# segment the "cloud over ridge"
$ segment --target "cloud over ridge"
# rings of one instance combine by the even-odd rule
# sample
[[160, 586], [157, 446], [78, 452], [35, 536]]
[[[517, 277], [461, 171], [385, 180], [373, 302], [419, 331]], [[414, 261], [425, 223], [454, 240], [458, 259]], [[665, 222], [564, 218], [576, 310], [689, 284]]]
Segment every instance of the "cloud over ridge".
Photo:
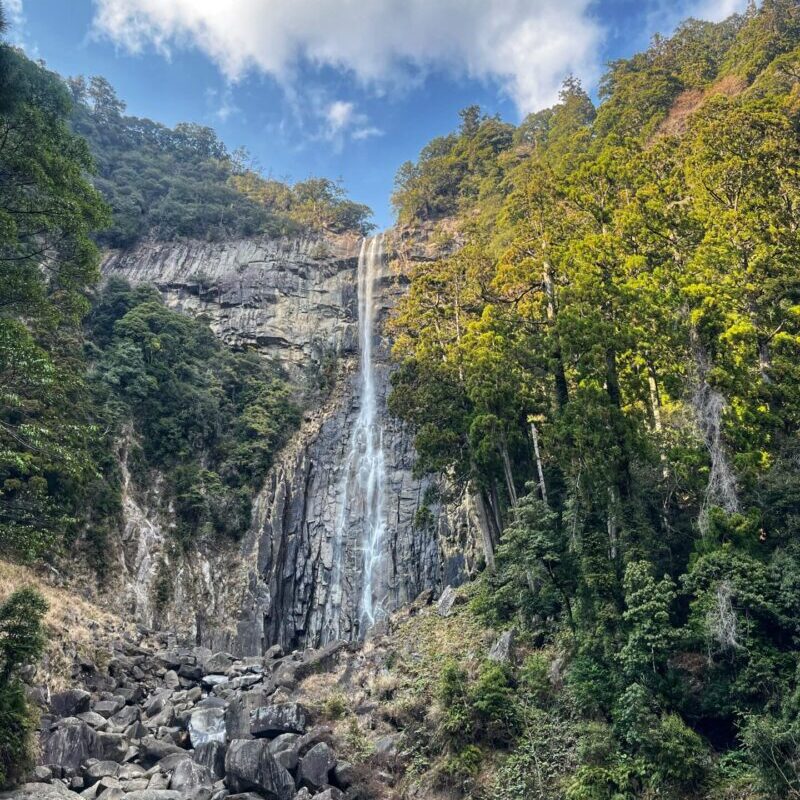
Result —
[[165, 52], [176, 47], [195, 46], [208, 55], [228, 78], [235, 81], [251, 71], [261, 71], [288, 85], [303, 64], [350, 73], [362, 84], [380, 92], [411, 84], [433, 70], [443, 70], [457, 77], [492, 81], [506, 90], [522, 113], [552, 104], [564, 76], [571, 72], [591, 82], [597, 75], [602, 28], [590, 13], [591, 0], [358, 0], [158, 0], [96, 0], [95, 31], [135, 53], [151, 46]]

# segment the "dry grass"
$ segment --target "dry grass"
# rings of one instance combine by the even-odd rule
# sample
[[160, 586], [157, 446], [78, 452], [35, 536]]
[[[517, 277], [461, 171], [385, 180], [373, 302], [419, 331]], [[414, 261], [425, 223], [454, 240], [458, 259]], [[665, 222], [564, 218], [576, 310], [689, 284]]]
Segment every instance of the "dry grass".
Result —
[[728, 97], [733, 97], [741, 93], [746, 87], [746, 82], [741, 78], [730, 74], [703, 90], [699, 89], [686, 90], [677, 97], [669, 113], [658, 129], [657, 134], [666, 135], [682, 135], [688, 128], [691, 115], [709, 98], [720, 95]]
[[110, 641], [133, 627], [115, 615], [103, 610], [72, 592], [52, 585], [40, 574], [26, 567], [0, 560], [0, 602], [4, 601], [12, 592], [24, 587], [33, 587], [43, 596], [49, 607], [45, 616], [48, 639], [42, 663], [37, 673], [37, 682], [44, 683], [51, 691], [68, 687], [74, 663], [83, 659], [100, 665], [108, 655]]

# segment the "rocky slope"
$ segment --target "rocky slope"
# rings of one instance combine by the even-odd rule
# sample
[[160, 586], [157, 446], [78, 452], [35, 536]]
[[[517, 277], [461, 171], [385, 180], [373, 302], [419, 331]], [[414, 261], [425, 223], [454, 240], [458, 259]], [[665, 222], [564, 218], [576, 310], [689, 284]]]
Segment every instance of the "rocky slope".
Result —
[[[178, 642], [172, 635], [128, 624], [84, 603], [68, 610], [72, 595], [15, 570], [4, 576], [3, 592], [22, 581], [36, 581], [51, 603], [49, 651], [31, 683], [30, 697], [40, 710], [38, 763], [21, 788], [0, 795], [3, 800], [61, 798], [109, 800], [286, 800], [315, 797], [321, 800], [415, 797], [438, 798], [448, 794], [436, 771], [435, 734], [438, 713], [433, 702], [443, 657], [510, 659], [508, 640], [478, 626], [450, 588], [434, 606], [430, 590], [389, 620], [383, 632], [365, 643], [336, 641], [318, 649], [286, 653], [276, 644], [262, 656], [247, 657]], [[70, 660], [51, 658], [65, 615], [71, 615], [73, 629], [92, 629], [94, 649], [76, 651]]]
[[[361, 584], [361, 520], [353, 518], [345, 533], [341, 559], [344, 594], [340, 618], [331, 630], [328, 622], [337, 509], [347, 448], [359, 409], [357, 268], [360, 240], [350, 235], [297, 239], [262, 239], [220, 243], [148, 243], [131, 252], [110, 254], [103, 265], [103, 274], [123, 276], [133, 283], [154, 282], [170, 306], [192, 314], [204, 314], [213, 330], [231, 345], [250, 345], [280, 362], [298, 385], [318, 374], [335, 358], [338, 380], [324, 404], [308, 412], [302, 428], [279, 458], [254, 503], [252, 526], [240, 545], [220, 550], [200, 547], [188, 554], [176, 554], [168, 548], [170, 520], [153, 512], [158, 486], [140, 487], [124, 481], [124, 529], [116, 550], [116, 573], [121, 577], [112, 600], [147, 625], [158, 624], [213, 648], [260, 656], [273, 643], [288, 648], [319, 645], [334, 635], [352, 639], [359, 634], [355, 611]], [[381, 334], [383, 322], [404, 285], [389, 267], [393, 247], [389, 238], [390, 254], [376, 279], [375, 381], [386, 466], [387, 534], [380, 557], [379, 597], [389, 612], [414, 599], [421, 591], [459, 582], [472, 572], [479, 555], [475, 516], [468, 498], [453, 507], [432, 508], [434, 518], [422, 527], [415, 522], [425, 499], [426, 483], [413, 477], [413, 448], [409, 432], [385, 409], [389, 383], [388, 341]], [[158, 574], [169, 582], [171, 599], [165, 608], [155, 608], [154, 587]], [[405, 258], [427, 258], [428, 251], [418, 243], [403, 250]], [[123, 476], [127, 475], [123, 442], [120, 459]]]

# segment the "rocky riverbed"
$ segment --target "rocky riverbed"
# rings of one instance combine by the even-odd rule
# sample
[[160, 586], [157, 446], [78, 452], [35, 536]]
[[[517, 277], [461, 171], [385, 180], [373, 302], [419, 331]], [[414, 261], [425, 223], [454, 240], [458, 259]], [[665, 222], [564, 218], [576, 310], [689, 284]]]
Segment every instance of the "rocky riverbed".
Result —
[[[277, 645], [263, 657], [238, 658], [226, 652], [213, 653], [202, 647], [170, 647], [166, 638], [144, 632], [140, 640], [115, 642], [111, 659], [102, 666], [84, 661], [75, 665], [75, 688], [49, 694], [41, 688], [30, 691], [41, 710], [39, 766], [31, 773], [29, 783], [2, 798], [80, 797], [107, 800], [203, 800], [319, 797], [328, 800], [343, 797], [365, 797], [363, 782], [342, 753], [342, 744], [320, 710], [307, 706], [296, 698], [304, 679], [330, 671], [347, 661], [352, 675], [363, 673], [368, 652], [340, 640], [318, 650], [285, 654]], [[389, 733], [375, 753], [389, 761], [396, 755], [393, 737]], [[391, 782], [391, 770], [384, 775]]]

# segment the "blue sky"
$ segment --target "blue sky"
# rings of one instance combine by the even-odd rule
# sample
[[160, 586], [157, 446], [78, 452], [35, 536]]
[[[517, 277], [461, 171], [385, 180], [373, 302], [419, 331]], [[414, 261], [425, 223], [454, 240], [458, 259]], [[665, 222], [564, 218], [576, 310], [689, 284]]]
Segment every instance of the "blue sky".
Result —
[[263, 170], [279, 178], [298, 180], [315, 174], [342, 179], [352, 198], [371, 205], [380, 228], [392, 223], [389, 199], [395, 171], [404, 160], [413, 159], [427, 141], [456, 127], [458, 110], [473, 103], [516, 123], [528, 111], [551, 104], [563, 77], [574, 72], [593, 93], [605, 62], [641, 50], [656, 31], [667, 33], [686, 15], [717, 20], [746, 7], [746, 0], [375, 0], [2, 0], [13, 25], [10, 38], [63, 75], [105, 75], [128, 105], [128, 112], [169, 124], [190, 120], [213, 126], [229, 147], [246, 146]]

